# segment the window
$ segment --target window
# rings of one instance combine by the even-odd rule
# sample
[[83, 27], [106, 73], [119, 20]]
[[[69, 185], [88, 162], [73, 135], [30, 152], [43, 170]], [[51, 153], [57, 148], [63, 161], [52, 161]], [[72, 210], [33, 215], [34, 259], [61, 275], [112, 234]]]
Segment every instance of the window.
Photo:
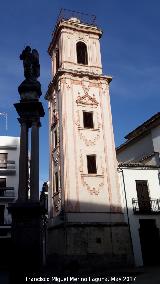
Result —
[[82, 42], [78, 42], [76, 46], [77, 54], [77, 63], [80, 64], [88, 65], [88, 59], [87, 52], [87, 48], [86, 44]]
[[146, 180], [136, 180], [136, 185], [137, 195], [138, 201], [139, 211], [147, 212], [151, 210], [151, 206], [149, 194], [148, 183]]
[[55, 126], [57, 123], [57, 117], [54, 113], [53, 115], [53, 125]]
[[59, 49], [57, 47], [56, 52], [56, 73], [59, 68]]
[[9, 154], [5, 153], [0, 153], [0, 168], [7, 168], [7, 155]]
[[0, 225], [3, 225], [4, 223], [4, 215], [5, 205], [0, 205]]
[[0, 196], [4, 196], [4, 192], [6, 187], [6, 178], [0, 178]]
[[59, 185], [58, 172], [56, 172], [55, 175], [55, 191], [58, 192], [59, 190]]
[[93, 112], [85, 112], [84, 110], [83, 115], [83, 120], [84, 128], [93, 128], [94, 127], [93, 124]]
[[54, 148], [58, 147], [57, 146], [57, 141], [58, 143], [57, 136], [57, 130], [55, 130], [54, 133]]
[[88, 174], [96, 174], [97, 173], [96, 162], [96, 155], [87, 155], [87, 162]]

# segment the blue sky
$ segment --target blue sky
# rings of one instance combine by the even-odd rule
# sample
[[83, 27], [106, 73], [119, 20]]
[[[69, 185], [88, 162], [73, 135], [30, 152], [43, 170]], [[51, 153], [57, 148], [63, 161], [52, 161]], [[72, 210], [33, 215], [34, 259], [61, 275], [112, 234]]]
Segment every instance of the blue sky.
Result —
[[[70, 0], [66, 1], [62, 0], [16, 0], [12, 1], [6, 0], [2, 0], [0, 7], [0, 112], [8, 112], [8, 135], [19, 136], [20, 130], [16, 112], [13, 106], [19, 99], [17, 88], [23, 79], [23, 75], [22, 62], [18, 59], [20, 54], [25, 45], [30, 45], [38, 50], [40, 54], [41, 74], [40, 81], [42, 85], [43, 96], [41, 98], [46, 114], [45, 118], [41, 119], [42, 125], [40, 132], [40, 173], [41, 183], [48, 178], [48, 123], [47, 103], [43, 97], [47, 89], [48, 84], [51, 79], [51, 68], [50, 59], [47, 50], [56, 19], [61, 8], [69, 9], [79, 11], [90, 14], [95, 14], [97, 18], [97, 24], [103, 31], [103, 36], [101, 40], [101, 48], [103, 69], [103, 73], [112, 76], [113, 80], [110, 86], [110, 91], [115, 141], [117, 146], [124, 141], [123, 137], [129, 132], [151, 116], [159, 111], [160, 99], [159, 95], [160, 91], [160, 13], [160, 0], [133, 0]], [[5, 125], [4, 118], [0, 116], [0, 135], [5, 135]]]

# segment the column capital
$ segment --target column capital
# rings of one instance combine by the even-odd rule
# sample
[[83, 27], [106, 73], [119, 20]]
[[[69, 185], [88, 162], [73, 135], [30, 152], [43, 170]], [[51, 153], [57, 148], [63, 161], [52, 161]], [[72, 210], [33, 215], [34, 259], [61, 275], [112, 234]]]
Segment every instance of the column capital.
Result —
[[41, 125], [40, 118], [34, 118], [36, 119], [32, 119], [31, 126], [34, 126], [41, 127]]
[[28, 119], [24, 118], [18, 118], [19, 123], [22, 125], [22, 124], [26, 124], [28, 127], [29, 123]]

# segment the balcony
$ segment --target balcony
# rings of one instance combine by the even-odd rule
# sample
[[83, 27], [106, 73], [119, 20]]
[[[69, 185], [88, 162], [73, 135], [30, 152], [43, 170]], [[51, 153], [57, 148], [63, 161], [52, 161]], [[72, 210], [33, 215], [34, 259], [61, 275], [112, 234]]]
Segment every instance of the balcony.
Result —
[[10, 238], [11, 236], [11, 223], [10, 225], [8, 224], [0, 224], [0, 238]]
[[156, 214], [160, 213], [160, 199], [152, 199], [142, 200], [134, 199], [133, 197], [132, 202], [133, 210], [134, 214]]
[[4, 201], [7, 202], [12, 202], [15, 198], [16, 197], [15, 194], [14, 187], [1, 187], [0, 190], [0, 202]]
[[7, 175], [14, 175], [16, 174], [15, 161], [7, 160], [9, 161], [4, 162], [0, 162], [0, 176]]

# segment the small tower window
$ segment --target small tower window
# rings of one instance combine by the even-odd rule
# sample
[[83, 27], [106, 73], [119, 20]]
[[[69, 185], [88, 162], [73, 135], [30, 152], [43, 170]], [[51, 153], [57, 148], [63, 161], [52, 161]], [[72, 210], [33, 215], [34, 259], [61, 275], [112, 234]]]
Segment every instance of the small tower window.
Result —
[[77, 63], [80, 64], [88, 65], [88, 61], [87, 48], [86, 44], [82, 42], [78, 42], [76, 46], [77, 52]]
[[88, 174], [96, 174], [97, 173], [96, 162], [96, 155], [87, 155], [87, 162]]
[[56, 52], [56, 73], [59, 68], [59, 49], [57, 47]]
[[55, 192], [58, 192], [59, 190], [59, 183], [58, 172], [56, 172], [55, 175]]
[[93, 112], [88, 112], [84, 111], [83, 114], [83, 120], [84, 128], [94, 128], [93, 123]]
[[55, 130], [54, 133], [54, 148], [56, 148], [58, 143], [57, 134], [57, 130]]

